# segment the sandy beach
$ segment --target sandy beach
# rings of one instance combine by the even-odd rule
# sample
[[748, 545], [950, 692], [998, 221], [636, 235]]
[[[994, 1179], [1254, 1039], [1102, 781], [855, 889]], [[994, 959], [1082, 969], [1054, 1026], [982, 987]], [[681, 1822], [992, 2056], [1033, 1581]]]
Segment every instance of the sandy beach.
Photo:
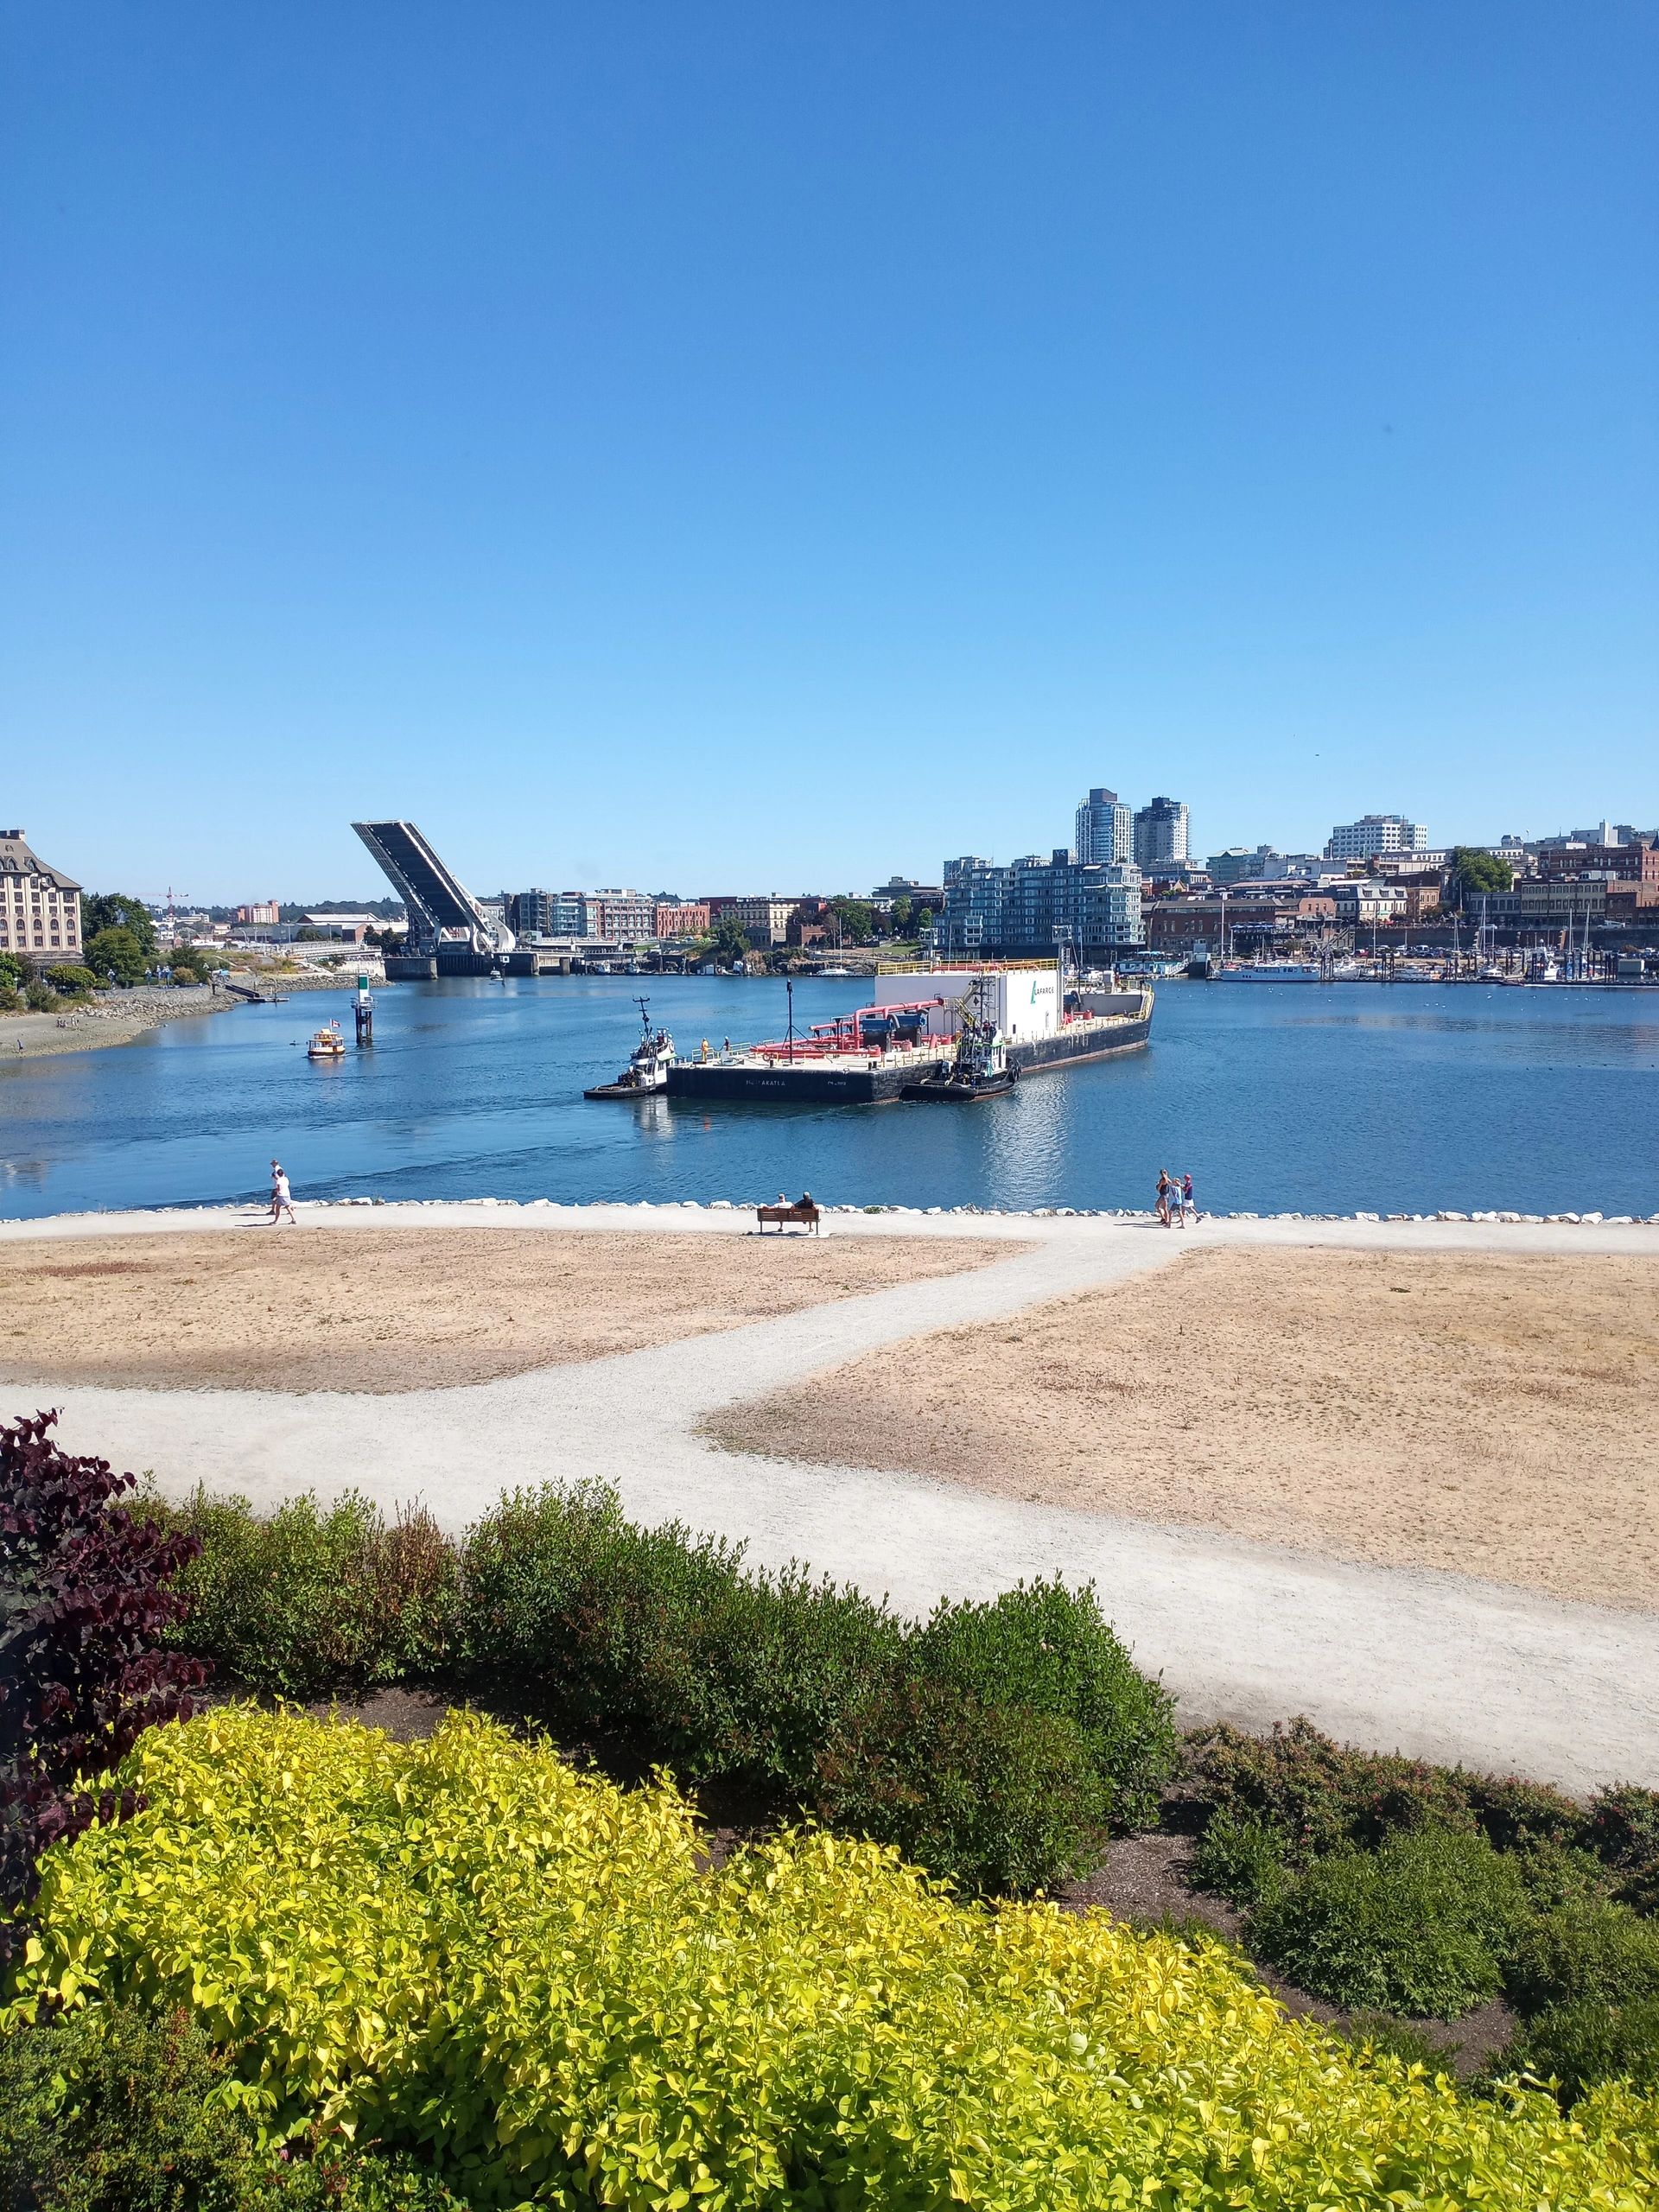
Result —
[[1560, 1597], [1644, 1607], [1659, 1605], [1659, 1437], [1650, 1416], [1659, 1387], [1659, 1262], [1652, 1258], [1207, 1249], [1152, 1276], [1038, 1306], [1011, 1319], [883, 1348], [786, 1392], [723, 1412], [707, 1431], [729, 1449], [798, 1459], [833, 1425], [838, 1459], [861, 1468], [922, 1474], [1003, 1496], [1290, 1546], [1337, 1559], [1471, 1573]]
[[372, 1230], [334, 1235], [248, 1223], [245, 1233], [85, 1238], [72, 1247], [0, 1242], [0, 1378], [16, 1388], [87, 1382], [155, 1389], [330, 1390], [385, 1395], [482, 1382], [736, 1328], [811, 1306], [972, 1268], [1009, 1254], [1006, 1242], [702, 1236], [652, 1245], [637, 1236], [563, 1233], [550, 1230]]

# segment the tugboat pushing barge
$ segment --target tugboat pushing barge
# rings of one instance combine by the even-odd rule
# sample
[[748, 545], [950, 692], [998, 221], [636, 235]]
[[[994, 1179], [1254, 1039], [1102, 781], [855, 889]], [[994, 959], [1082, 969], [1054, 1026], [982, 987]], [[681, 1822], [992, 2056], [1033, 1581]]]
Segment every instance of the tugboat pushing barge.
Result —
[[[666, 1090], [671, 1100], [817, 1104], [868, 1104], [911, 1098], [965, 1100], [1003, 1095], [1028, 1074], [1136, 1049], [1148, 1043], [1154, 996], [1148, 987], [1091, 988], [1052, 962], [939, 967], [877, 976], [874, 1004], [786, 1036], [703, 1060], [676, 1060], [668, 1071]], [[990, 1087], [969, 1082], [950, 1088], [969, 1027], [982, 1024], [1001, 1042], [983, 1052], [982, 1076], [1000, 1056], [996, 1073], [1007, 1078]]]
[[643, 1032], [626, 1067], [613, 1082], [584, 1090], [583, 1097], [589, 1100], [635, 1099], [662, 1095], [667, 1088], [669, 1075], [676, 1058], [672, 1037], [664, 1028], [653, 1031], [648, 1012], [649, 1000], [641, 996], [634, 1001], [640, 1010]]
[[1009, 1092], [1017, 1079], [1017, 1070], [1008, 1065], [1006, 1042], [986, 1001], [993, 995], [991, 977], [981, 975], [961, 1003], [959, 1035], [954, 1057], [945, 1070], [905, 1084], [900, 1094], [902, 1099], [924, 1102], [973, 1103]]

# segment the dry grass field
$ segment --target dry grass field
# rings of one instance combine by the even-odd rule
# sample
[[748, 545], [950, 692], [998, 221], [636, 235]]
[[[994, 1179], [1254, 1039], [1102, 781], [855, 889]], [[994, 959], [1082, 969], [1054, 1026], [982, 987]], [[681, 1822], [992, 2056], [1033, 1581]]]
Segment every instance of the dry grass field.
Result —
[[0, 1381], [48, 1389], [54, 1384], [388, 1393], [477, 1382], [730, 1329], [830, 1300], [950, 1274], [1007, 1257], [1019, 1247], [989, 1241], [579, 1233], [529, 1230], [286, 1229], [0, 1244]]
[[1652, 1609], [1659, 1603], [1659, 1266], [1653, 1258], [1376, 1254], [1201, 1249], [1156, 1274], [1029, 1310], [1008, 1321], [956, 1329], [874, 1352], [789, 1393], [733, 1409], [711, 1427], [728, 1449], [928, 1475], [1004, 1495], [1267, 1541], [1345, 1560], [1453, 1570], [1569, 1598]]

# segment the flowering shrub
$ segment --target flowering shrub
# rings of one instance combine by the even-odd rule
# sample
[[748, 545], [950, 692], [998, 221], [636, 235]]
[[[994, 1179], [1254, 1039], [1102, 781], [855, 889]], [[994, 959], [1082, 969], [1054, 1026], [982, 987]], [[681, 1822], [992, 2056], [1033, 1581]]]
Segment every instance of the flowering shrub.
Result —
[[1359, 2058], [1242, 1977], [1224, 1951], [1038, 1904], [992, 1911], [957, 1902], [880, 1847], [814, 1834], [786, 1837], [702, 1872], [690, 1812], [666, 1786], [626, 1794], [474, 1718], [454, 1716], [426, 1744], [398, 1746], [372, 1732], [230, 1707], [143, 1738], [122, 1770], [148, 1808], [47, 1855], [36, 1933], [11, 1982], [13, 2005], [184, 2004], [235, 2060], [238, 2101], [269, 2141], [330, 2122], [427, 2157], [470, 2202], [661, 2208], [861, 2207], [912, 2212], [963, 2202], [992, 2212], [1223, 2212], [1357, 2207], [1638, 2209], [1659, 2193], [1659, 2128], [1653, 2104], [1618, 2086], [1592, 2089], [1567, 2120], [1548, 2095], [1515, 2089], [1475, 2103], [1385, 2055]]

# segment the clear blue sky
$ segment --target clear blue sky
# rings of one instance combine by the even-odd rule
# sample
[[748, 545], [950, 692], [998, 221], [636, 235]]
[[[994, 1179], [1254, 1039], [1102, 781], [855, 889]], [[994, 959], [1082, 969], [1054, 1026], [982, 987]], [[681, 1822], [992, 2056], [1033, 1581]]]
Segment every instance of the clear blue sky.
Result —
[[9, 0], [0, 87], [0, 814], [86, 882], [210, 897], [362, 895], [380, 886], [346, 825], [359, 813], [412, 815], [475, 888], [619, 882], [683, 889], [860, 887], [967, 849], [1003, 857], [1064, 842], [1085, 785], [1187, 798], [1200, 849], [1264, 838], [1300, 849], [1365, 809], [1411, 810], [1440, 839], [1659, 817], [1659, 22], [1649, 0]]

